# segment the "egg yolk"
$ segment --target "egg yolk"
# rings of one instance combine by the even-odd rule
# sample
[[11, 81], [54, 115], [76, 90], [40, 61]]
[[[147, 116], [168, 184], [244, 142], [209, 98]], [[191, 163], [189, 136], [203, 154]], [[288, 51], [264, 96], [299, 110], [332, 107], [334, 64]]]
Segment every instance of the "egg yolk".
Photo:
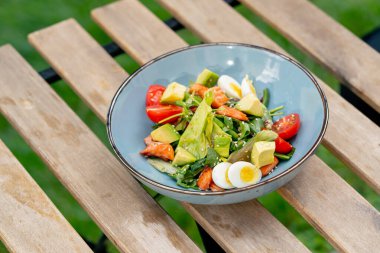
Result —
[[252, 181], [254, 178], [254, 172], [252, 168], [248, 167], [243, 167], [240, 172], [240, 177], [242, 181], [246, 183]]
[[225, 174], [225, 178], [226, 182], [230, 185], [232, 185], [232, 184], [229, 179], [228, 176], [228, 169], [227, 169]]
[[231, 88], [237, 93], [239, 97], [242, 97], [242, 93], [240, 87], [234, 83], [230, 83]]

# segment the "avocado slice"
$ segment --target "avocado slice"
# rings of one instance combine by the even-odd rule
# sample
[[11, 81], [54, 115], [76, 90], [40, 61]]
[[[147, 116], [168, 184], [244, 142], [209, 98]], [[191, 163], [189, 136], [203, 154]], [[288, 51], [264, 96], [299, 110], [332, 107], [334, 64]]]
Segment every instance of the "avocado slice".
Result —
[[198, 76], [196, 80], [196, 84], [197, 83], [201, 84], [207, 87], [211, 87], [215, 85], [216, 84], [219, 77], [216, 73], [213, 72], [206, 68], [198, 75]]
[[253, 94], [249, 94], [244, 97], [236, 104], [235, 108], [239, 110], [248, 114], [253, 115], [258, 117], [262, 117], [264, 114], [263, 108], [261, 103], [257, 96]]
[[189, 152], [183, 148], [179, 147], [177, 147], [176, 154], [172, 163], [173, 165], [180, 166], [187, 164], [192, 163], [196, 161], [196, 157], [195, 157]]
[[251, 162], [257, 166], [257, 168], [273, 163], [274, 161], [275, 142], [259, 141], [260, 142], [255, 142], [253, 145], [251, 156]]
[[176, 131], [174, 126], [170, 124], [166, 124], [164, 125], [159, 127], [151, 132], [151, 136], [154, 141], [156, 141], [164, 143], [168, 143], [168, 144], [173, 142], [179, 140], [180, 136], [180, 134]]
[[183, 85], [176, 82], [171, 82], [165, 90], [161, 98], [160, 102], [163, 103], [169, 104], [173, 104], [177, 101], [180, 101], [184, 99], [185, 93], [187, 88]]

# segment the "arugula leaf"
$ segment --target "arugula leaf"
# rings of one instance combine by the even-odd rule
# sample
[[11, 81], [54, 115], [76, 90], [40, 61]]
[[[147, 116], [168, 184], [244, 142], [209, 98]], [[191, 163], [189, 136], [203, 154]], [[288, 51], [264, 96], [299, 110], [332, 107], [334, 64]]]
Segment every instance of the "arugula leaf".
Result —
[[220, 157], [216, 151], [212, 148], [208, 148], [208, 152], [206, 157], [205, 164], [206, 165], [213, 168], [214, 167], [218, 164]]
[[189, 170], [187, 174], [186, 173], [186, 178], [192, 178], [196, 176], [202, 171], [205, 166], [205, 164], [206, 158], [202, 158], [191, 165]]
[[234, 128], [233, 122], [232, 118], [224, 116], [223, 119], [225, 125], [227, 129], [233, 130]]
[[196, 182], [197, 184], [197, 177], [203, 170], [205, 166], [215, 167], [217, 163], [218, 163], [220, 158], [219, 156], [214, 149], [210, 148], [207, 151], [207, 156], [204, 158], [198, 160], [191, 165], [187, 165], [177, 168], [176, 172], [175, 173], [171, 175], [177, 181], [177, 185], [187, 188], [192, 188], [197, 189]]
[[187, 125], [187, 121], [186, 119], [182, 119], [176, 126], [175, 129], [180, 132], [181, 131], [185, 130], [185, 129]]
[[196, 184], [197, 182], [197, 180], [193, 179], [194, 180], [177, 181], [177, 185], [178, 185], [185, 188], [199, 189]]
[[249, 123], [250, 129], [252, 134], [256, 134], [261, 131], [264, 127], [264, 121], [260, 118], [254, 118], [250, 123], [250, 125]]
[[294, 154], [296, 149], [293, 147], [291, 151], [287, 154], [282, 154], [275, 152], [274, 155], [278, 158], [282, 160], [288, 160], [292, 158], [293, 154]]
[[250, 127], [248, 123], [241, 121], [237, 121], [239, 125], [238, 131], [239, 133], [239, 138], [237, 139], [241, 140], [245, 138], [246, 136], [250, 134]]
[[191, 188], [195, 189], [199, 188], [196, 185], [197, 180], [195, 178], [188, 175], [187, 175], [190, 168], [190, 166], [189, 165], [185, 165], [184, 167], [178, 168], [176, 173], [169, 175], [172, 177], [176, 180], [177, 185], [181, 186], [185, 188]]

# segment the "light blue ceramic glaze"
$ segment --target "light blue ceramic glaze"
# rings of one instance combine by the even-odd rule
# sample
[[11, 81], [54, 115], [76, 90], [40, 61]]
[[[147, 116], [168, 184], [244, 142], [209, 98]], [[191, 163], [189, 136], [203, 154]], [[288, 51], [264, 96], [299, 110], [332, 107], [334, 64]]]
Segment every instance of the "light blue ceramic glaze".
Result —
[[[116, 94], [110, 108], [107, 125], [110, 141], [117, 155], [135, 177], [145, 185], [160, 193], [182, 201], [200, 204], [223, 204], [240, 202], [259, 197], [280, 187], [294, 177], [302, 167], [300, 164], [311, 155], [321, 140], [327, 126], [328, 112], [326, 99], [315, 79], [299, 64], [285, 56], [269, 50], [244, 44], [217, 43], [219, 44], [205, 44], [174, 51], [157, 58], [143, 66], [126, 80]], [[294, 113], [299, 113], [301, 118], [301, 127], [299, 133], [291, 142], [297, 150], [290, 161], [282, 161], [274, 172], [262, 179], [258, 184], [244, 188], [228, 190], [223, 192], [208, 192], [185, 189], [176, 185], [175, 181], [168, 176], [156, 170], [148, 164], [146, 158], [140, 155], [139, 151], [145, 148], [143, 140], [151, 131], [152, 122], [148, 119], [145, 113], [145, 96], [149, 85], [154, 84], [166, 85], [174, 81], [187, 85], [191, 80], [195, 80], [197, 76], [205, 67], [221, 75], [226, 74], [239, 81], [247, 74], [252, 77], [259, 97], [266, 86], [270, 91], [270, 102], [268, 108], [274, 108], [281, 105], [285, 105], [285, 114]]]

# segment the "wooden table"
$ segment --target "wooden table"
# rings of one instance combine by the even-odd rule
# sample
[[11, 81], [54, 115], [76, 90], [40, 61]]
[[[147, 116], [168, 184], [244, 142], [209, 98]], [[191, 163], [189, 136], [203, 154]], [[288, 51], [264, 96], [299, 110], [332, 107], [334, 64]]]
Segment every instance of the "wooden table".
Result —
[[[199, 252], [200, 250], [134, 179], [92, 132], [11, 45], [0, 46], [0, 111], [49, 167], [54, 174], [76, 199], [120, 251], [125, 252]], [[348, 31], [306, 0], [240, 0], [243, 4], [269, 23], [296, 45], [321, 63], [376, 110], [380, 111], [380, 55]], [[340, 252], [378, 252], [380, 241], [380, 213], [320, 159], [314, 155], [303, 165], [303, 169], [295, 179], [277, 191], [288, 202], [324, 237]], [[0, 238], [11, 252], [90, 252], [90, 249], [5, 146], [0, 141]], [[115, 91], [128, 74], [73, 18], [30, 34], [28, 40], [51, 65], [55, 70], [104, 122], [109, 104]], [[256, 200], [221, 207], [183, 204], [186, 209], [226, 252], [305, 252], [309, 251], [297, 238]], [[322, 81], [318, 79], [328, 99], [330, 110], [330, 120], [323, 144], [379, 194], [380, 192], [380, 128], [371, 121]], [[188, 44], [137, 0], [125, 0], [96, 9], [91, 14], [96, 23], [128, 54], [141, 65], [163, 53]], [[221, 0], [158, 0], [164, 7], [187, 28], [205, 42], [229, 41], [254, 44], [285, 52], [231, 7]]]

